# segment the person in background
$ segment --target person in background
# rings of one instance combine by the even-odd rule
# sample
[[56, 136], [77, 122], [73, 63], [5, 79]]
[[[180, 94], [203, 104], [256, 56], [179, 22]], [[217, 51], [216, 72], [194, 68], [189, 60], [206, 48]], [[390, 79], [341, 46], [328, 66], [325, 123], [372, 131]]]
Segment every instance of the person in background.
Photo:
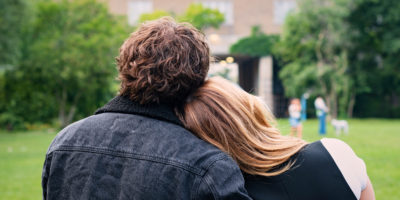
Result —
[[61, 200], [92, 199], [104, 199], [117, 200], [134, 199], [140, 200], [169, 199], [173, 200], [182, 199], [250, 199], [244, 187], [244, 179], [236, 162], [226, 153], [195, 136], [185, 128], [174, 112], [175, 108], [183, 106], [185, 98], [203, 84], [208, 73], [210, 57], [209, 47], [203, 34], [189, 24], [176, 22], [171, 18], [166, 17], [142, 24], [121, 46], [117, 62], [121, 85], [119, 94], [93, 115], [72, 124], [59, 132], [48, 149], [42, 175], [43, 199]]
[[309, 93], [308, 92], [304, 93], [301, 97], [301, 108], [302, 106], [301, 115], [301, 119], [302, 121], [306, 121], [307, 117], [307, 100], [309, 97]]
[[302, 136], [302, 130], [301, 115], [302, 107], [299, 99], [297, 98], [295, 98], [290, 101], [290, 104], [288, 108], [289, 116], [289, 121], [291, 128], [290, 135], [293, 136], [297, 133], [297, 137], [301, 138]]
[[245, 177], [246, 188], [251, 197], [256, 200], [272, 199], [287, 200], [291, 199], [302, 200], [371, 200], [375, 199], [373, 188], [368, 176], [364, 162], [354, 152], [347, 144], [340, 140], [326, 138], [309, 144], [300, 138], [281, 135], [273, 115], [260, 99], [244, 91], [223, 78], [214, 77], [207, 80], [204, 85], [187, 98], [187, 101], [181, 111], [176, 111], [179, 118], [186, 128], [190, 130], [200, 138], [212, 144], [233, 157], [240, 167]]
[[329, 110], [324, 101], [322, 97], [318, 96], [315, 100], [314, 103], [316, 111], [316, 116], [318, 117], [319, 123], [319, 134], [321, 135], [325, 135], [326, 133], [326, 117], [327, 113]]

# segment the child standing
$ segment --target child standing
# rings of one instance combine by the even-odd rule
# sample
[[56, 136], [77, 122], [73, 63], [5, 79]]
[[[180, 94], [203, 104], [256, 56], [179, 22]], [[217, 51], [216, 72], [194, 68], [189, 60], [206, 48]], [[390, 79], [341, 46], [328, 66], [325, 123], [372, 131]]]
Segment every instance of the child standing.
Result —
[[289, 120], [291, 128], [291, 130], [290, 135], [293, 136], [297, 131], [297, 137], [301, 138], [302, 137], [302, 133], [301, 114], [301, 109], [302, 109], [300, 101], [298, 98], [295, 98], [291, 100], [288, 110], [289, 112]]

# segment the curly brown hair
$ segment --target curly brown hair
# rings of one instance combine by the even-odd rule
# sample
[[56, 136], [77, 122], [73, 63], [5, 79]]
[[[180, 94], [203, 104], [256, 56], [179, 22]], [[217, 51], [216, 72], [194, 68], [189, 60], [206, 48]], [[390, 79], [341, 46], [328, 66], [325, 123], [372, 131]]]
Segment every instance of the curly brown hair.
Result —
[[168, 16], [163, 18], [142, 24], [123, 44], [120, 49], [120, 54], [117, 60], [119, 74], [119, 78], [121, 82], [120, 95], [129, 97], [132, 100], [141, 104], [159, 103], [176, 105], [180, 103], [203, 83], [208, 72], [210, 60], [210, 53], [208, 44], [206, 43], [204, 35], [188, 23], [178, 23]]

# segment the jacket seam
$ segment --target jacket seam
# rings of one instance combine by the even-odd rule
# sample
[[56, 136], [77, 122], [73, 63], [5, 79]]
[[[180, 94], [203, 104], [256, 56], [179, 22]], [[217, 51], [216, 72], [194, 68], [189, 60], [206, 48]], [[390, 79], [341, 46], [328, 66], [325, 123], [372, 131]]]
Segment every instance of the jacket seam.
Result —
[[53, 151], [67, 151], [72, 150], [82, 152], [95, 153], [99, 154], [116, 156], [126, 158], [127, 158], [150, 161], [159, 163], [163, 164], [167, 164], [173, 166], [183, 169], [187, 171], [195, 174], [201, 176], [204, 174], [204, 170], [190, 166], [187, 164], [172, 160], [160, 157], [153, 156], [134, 153], [129, 152], [117, 151], [112, 151], [112, 150], [93, 147], [85, 147], [75, 146], [63, 145], [58, 147], [58, 149]]
[[212, 179], [211, 181], [209, 177], [207, 174], [204, 178], [205, 181], [210, 189], [215, 200], [219, 199], [218, 198], [216, 192], [216, 190], [212, 183]]
[[213, 165], [218, 161], [226, 159], [227, 155], [225, 155], [224, 153], [220, 153], [216, 155], [214, 159], [216, 160], [210, 161], [210, 163], [206, 168], [205, 174], [206, 173], [207, 173], [209, 168]]
[[[42, 169], [41, 183], [42, 189], [42, 197], [44, 200], [47, 199], [48, 191], [48, 181], [50, 174], [50, 163], [48, 161], [52, 162], [51, 161], [53, 154], [51, 153], [49, 154], [47, 154], [45, 158], [44, 169]], [[46, 183], [44, 183], [44, 179], [46, 176]], [[47, 176], [46, 174], [47, 172]], [[47, 171], [44, 171], [45, 170]]]
[[214, 186], [212, 184], [212, 179], [211, 181], [208, 175], [209, 170], [212, 166], [213, 165], [217, 162], [221, 160], [225, 160], [227, 158], [225, 154], [221, 153], [220, 153], [218, 157], [213, 161], [210, 163], [201, 179], [199, 187], [198, 187], [196, 192], [197, 194], [197, 196], [199, 196], [199, 192], [201, 184], [201, 183], [205, 182], [210, 190], [211, 190], [212, 194], [214, 198], [214, 199], [218, 199], [216, 195], [216, 190]]

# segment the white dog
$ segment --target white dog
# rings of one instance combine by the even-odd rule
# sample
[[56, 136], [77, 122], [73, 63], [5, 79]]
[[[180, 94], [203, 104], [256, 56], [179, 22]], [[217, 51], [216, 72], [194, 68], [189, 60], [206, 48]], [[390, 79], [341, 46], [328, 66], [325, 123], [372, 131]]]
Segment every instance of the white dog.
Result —
[[345, 134], [348, 134], [348, 128], [349, 130], [348, 122], [345, 120], [341, 120], [333, 119], [332, 118], [331, 123], [334, 128], [336, 132], [336, 134], [337, 136], [341, 134], [342, 130]]

